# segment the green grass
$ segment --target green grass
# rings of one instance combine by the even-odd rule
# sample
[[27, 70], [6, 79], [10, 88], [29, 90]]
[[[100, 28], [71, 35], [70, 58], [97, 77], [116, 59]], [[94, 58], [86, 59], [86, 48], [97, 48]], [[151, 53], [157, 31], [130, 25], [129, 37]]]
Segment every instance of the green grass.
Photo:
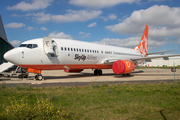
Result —
[[10, 120], [15, 119], [51, 119], [93, 119], [97, 120], [102, 119], [144, 119], [150, 120], [155, 119], [159, 119], [176, 120], [180, 118], [180, 83], [175, 82], [170, 84], [165, 83], [157, 84], [124, 84], [112, 85], [106, 84], [100, 85], [93, 83], [89, 86], [83, 87], [78, 86], [70, 87], [57, 87], [35, 88], [30, 87], [32, 86], [25, 87], [21, 86], [14, 88], [8, 88], [4, 85], [0, 87], [0, 119], [6, 119]]

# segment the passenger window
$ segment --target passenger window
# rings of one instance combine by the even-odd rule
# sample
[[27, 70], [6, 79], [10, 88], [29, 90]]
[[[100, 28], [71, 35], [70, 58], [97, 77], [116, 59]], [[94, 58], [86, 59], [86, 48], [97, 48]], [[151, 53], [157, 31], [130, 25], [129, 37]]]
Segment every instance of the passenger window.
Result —
[[70, 51], [69, 47], [68, 50], [69, 51]]
[[62, 52], [63, 51], [63, 47], [61, 47]]
[[79, 49], [79, 52], [81, 52], [81, 49]]
[[86, 48], [85, 51], [86, 53]]
[[86, 51], [89, 52], [89, 50]]
[[75, 47], [74, 50], [75, 51], [76, 51]]
[[83, 52], [84, 52], [83, 48], [82, 51]]
[[78, 49], [77, 47], [77, 51], [78, 53]]
[[71, 50], [72, 51], [73, 51], [72, 47]]
[[65, 50], [66, 52], [66, 47], [64, 48]]
[[90, 51], [91, 53], [91, 50]]
[[97, 52], [98, 53], [99, 53], [98, 49]]

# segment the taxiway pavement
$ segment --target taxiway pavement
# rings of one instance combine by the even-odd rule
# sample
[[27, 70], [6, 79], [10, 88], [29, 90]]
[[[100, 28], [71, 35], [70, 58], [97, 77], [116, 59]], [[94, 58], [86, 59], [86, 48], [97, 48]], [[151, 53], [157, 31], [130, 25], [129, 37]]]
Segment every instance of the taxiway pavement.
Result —
[[[104, 75], [96, 76], [93, 74], [93, 70], [89, 69], [82, 71], [84, 72], [78, 73], [66, 73], [62, 70], [56, 70], [46, 71], [42, 71], [42, 74], [44, 78], [45, 79], [41, 81], [35, 80], [34, 79], [35, 74], [30, 73], [28, 78], [18, 78], [18, 76], [6, 77], [0, 77], [0, 84], [5, 84], [10, 87], [12, 86], [13, 87], [20, 84], [27, 85], [32, 84], [30, 85], [39, 86], [59, 86], [59, 85], [63, 86], [82, 85], [88, 85], [92, 83], [108, 83], [112, 84], [128, 82], [154, 82], [173, 82], [174, 80], [174, 73], [169, 69], [149, 68], [145, 68], [147, 69], [137, 69], [130, 75], [132, 76], [126, 76], [118, 75], [114, 74], [112, 70], [103, 70], [103, 74]], [[175, 80], [180, 80], [180, 69], [176, 69], [175, 78]]]

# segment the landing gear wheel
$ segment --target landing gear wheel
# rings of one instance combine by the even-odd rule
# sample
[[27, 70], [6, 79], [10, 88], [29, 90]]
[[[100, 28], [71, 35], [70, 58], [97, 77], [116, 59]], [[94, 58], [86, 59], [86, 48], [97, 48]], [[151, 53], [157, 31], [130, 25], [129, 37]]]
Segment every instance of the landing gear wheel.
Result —
[[102, 70], [101, 69], [97, 70], [99, 69], [95, 69], [94, 72], [95, 75], [102, 75]]
[[130, 72], [129, 74], [126, 74], [126, 76], [130, 76]]
[[102, 69], [98, 70], [99, 75], [102, 75], [102, 70], [100, 70]]
[[94, 71], [94, 75], [98, 75], [98, 69], [95, 69]]
[[130, 76], [130, 73], [126, 74], [122, 74], [122, 76]]
[[27, 73], [23, 75], [24, 78], [28, 78], [28, 75], [30, 74]]
[[35, 75], [35, 79], [38, 80], [40, 80], [40, 82], [43, 78], [44, 77], [40, 74], [36, 74], [38, 75]]

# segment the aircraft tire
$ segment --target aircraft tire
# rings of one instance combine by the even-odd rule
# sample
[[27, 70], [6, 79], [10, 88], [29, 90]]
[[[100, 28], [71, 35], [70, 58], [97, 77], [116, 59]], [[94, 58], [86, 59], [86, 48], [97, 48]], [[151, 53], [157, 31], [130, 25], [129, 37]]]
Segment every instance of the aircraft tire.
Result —
[[126, 74], [126, 76], [130, 76], [130, 72], [129, 74]]
[[102, 69], [98, 70], [98, 74], [101, 75], [102, 75], [102, 70], [100, 70]]
[[44, 77], [40, 74], [37, 74], [35, 77], [36, 80], [40, 80], [40, 82], [43, 78]]
[[40, 74], [38, 77], [38, 81], [39, 79], [41, 81], [43, 78], [42, 74], [41, 76]]
[[102, 75], [102, 70], [100, 69], [95, 69], [94, 72], [95, 75]]
[[24, 78], [28, 78], [28, 73], [24, 74], [26, 75], [23, 75]]

